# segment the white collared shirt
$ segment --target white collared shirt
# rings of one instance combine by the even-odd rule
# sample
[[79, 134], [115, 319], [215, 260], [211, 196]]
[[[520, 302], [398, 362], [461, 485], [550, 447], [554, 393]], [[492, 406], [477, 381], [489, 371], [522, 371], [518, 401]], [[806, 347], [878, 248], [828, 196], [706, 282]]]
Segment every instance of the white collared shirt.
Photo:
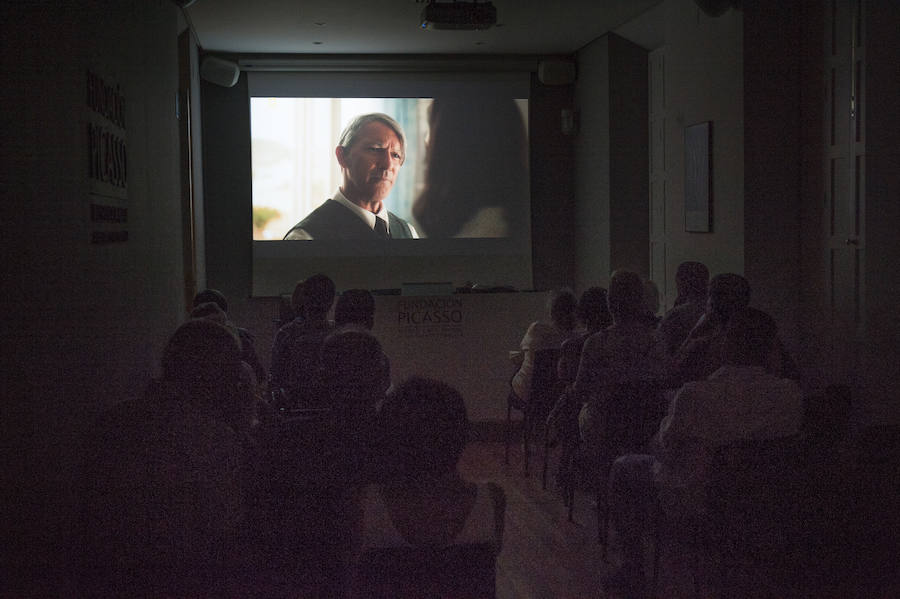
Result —
[[802, 421], [803, 411], [803, 393], [797, 382], [770, 374], [761, 366], [724, 365], [705, 380], [690, 382], [681, 387], [660, 426], [660, 439], [664, 445], [667, 437], [677, 439], [689, 437], [698, 439], [713, 447], [744, 439], [771, 439], [796, 434]]
[[705, 500], [704, 487], [716, 448], [742, 440], [788, 438], [798, 433], [803, 421], [803, 393], [797, 382], [767, 373], [764, 367], [724, 365], [705, 380], [686, 383], [677, 393], [660, 425], [657, 435], [663, 458], [654, 465], [655, 481], [665, 494], [664, 509], [682, 509], [701, 510]]
[[[365, 222], [370, 228], [374, 230], [376, 218], [382, 219], [385, 223], [387, 230], [390, 230], [390, 223], [388, 217], [388, 211], [383, 202], [378, 213], [376, 214], [364, 209], [346, 198], [339, 188], [335, 193], [332, 199], [341, 204], [350, 210]], [[290, 239], [295, 240], [310, 240], [314, 238], [309, 233], [302, 229], [295, 229], [291, 232]], [[411, 223], [407, 223], [410, 229], [411, 237], [415, 239], [419, 238], [417, 232]]]

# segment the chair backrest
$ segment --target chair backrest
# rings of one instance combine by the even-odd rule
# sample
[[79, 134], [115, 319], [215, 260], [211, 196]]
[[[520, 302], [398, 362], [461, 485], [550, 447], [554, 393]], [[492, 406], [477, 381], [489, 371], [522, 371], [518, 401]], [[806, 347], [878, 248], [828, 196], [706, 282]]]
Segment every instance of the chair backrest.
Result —
[[345, 524], [340, 515], [340, 489], [328, 478], [334, 474], [328, 457], [336, 443], [336, 434], [333, 415], [329, 410], [299, 409], [284, 413], [277, 423], [277, 430], [268, 454], [270, 475], [266, 483], [266, 497], [269, 502], [268, 515], [272, 519], [273, 537], [266, 540], [275, 563], [291, 564], [319, 573], [336, 559], [332, 550], [326, 543], [345, 533], [341, 527]]
[[847, 495], [853, 499], [851, 526], [853, 533], [846, 544], [855, 555], [857, 560], [866, 563], [870, 572], [896, 572], [896, 559], [900, 551], [900, 535], [896, 535], [900, 527], [900, 477], [897, 473], [900, 462], [900, 425], [885, 423], [861, 429], [854, 434], [851, 445], [854, 464], [850, 476], [844, 476], [852, 482], [853, 487]]
[[558, 379], [557, 370], [557, 365], [560, 353], [560, 349], [543, 349], [535, 352], [532, 376], [530, 399], [532, 414], [535, 421], [540, 422], [544, 420], [562, 391], [562, 386]]
[[219, 578], [241, 536], [246, 512], [241, 492], [244, 481], [240, 472], [248, 456], [239, 436], [226, 424], [208, 411], [184, 401], [171, 399], [123, 402], [99, 418], [84, 449], [85, 464], [80, 482], [83, 486], [78, 523], [78, 575], [84, 596], [105, 596], [114, 588], [127, 589], [135, 596], [195, 596]]
[[293, 407], [304, 407], [321, 403], [322, 387], [320, 353], [323, 343], [332, 330], [326, 322], [319, 325], [311, 325], [306, 329], [295, 329], [290, 332], [292, 336], [285, 340], [273, 362], [270, 372], [273, 381], [283, 388]]
[[369, 550], [361, 557], [355, 579], [354, 597], [372, 599], [390, 598], [395, 599], [433, 597], [460, 599], [489, 599], [495, 597], [495, 574], [496, 548], [493, 543], [479, 543], [455, 545], [438, 548], [416, 547], [398, 547]]
[[659, 428], [659, 424], [666, 412], [666, 404], [663, 390], [658, 384], [637, 382], [619, 385], [604, 404], [604, 412], [602, 444], [601, 452], [609, 455], [610, 462], [620, 455], [638, 452], [646, 445]]
[[830, 385], [821, 392], [805, 397], [804, 402], [804, 434], [818, 450], [825, 450], [842, 441], [850, 432], [851, 400], [850, 389], [844, 386], [836, 385]]
[[771, 564], [790, 556], [791, 551], [796, 550], [801, 529], [802, 502], [809, 500], [803, 496], [803, 440], [798, 437], [786, 437], [769, 440], [746, 440], [718, 448], [707, 471], [706, 502], [709, 526], [716, 543], [722, 551], [739, 552]]
[[331, 444], [335, 434], [332, 419], [332, 411], [328, 409], [295, 409], [282, 412], [277, 420], [276, 433], [270, 457], [277, 472], [282, 471], [297, 476], [301, 473], [319, 474], [316, 470], [322, 457]]

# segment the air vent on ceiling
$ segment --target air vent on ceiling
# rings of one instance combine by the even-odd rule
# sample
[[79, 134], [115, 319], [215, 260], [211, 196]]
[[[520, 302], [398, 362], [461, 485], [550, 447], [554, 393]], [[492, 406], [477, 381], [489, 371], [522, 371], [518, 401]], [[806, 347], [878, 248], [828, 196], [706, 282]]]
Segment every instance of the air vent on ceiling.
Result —
[[452, 1], [448, 2], [432, 0], [424, 8], [421, 17], [421, 27], [425, 29], [448, 30], [481, 30], [489, 28], [497, 23], [497, 12], [492, 2], [460, 1]]

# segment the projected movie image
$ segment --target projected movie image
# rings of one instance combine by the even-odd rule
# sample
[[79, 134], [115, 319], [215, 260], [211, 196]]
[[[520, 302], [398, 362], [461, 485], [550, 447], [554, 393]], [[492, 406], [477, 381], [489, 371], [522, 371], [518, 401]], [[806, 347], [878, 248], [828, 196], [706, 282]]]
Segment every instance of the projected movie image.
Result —
[[250, 97], [253, 241], [496, 238], [525, 238], [529, 227], [529, 197], [527, 100], [496, 97], [483, 98], [476, 102], [460, 98], [344, 98]]

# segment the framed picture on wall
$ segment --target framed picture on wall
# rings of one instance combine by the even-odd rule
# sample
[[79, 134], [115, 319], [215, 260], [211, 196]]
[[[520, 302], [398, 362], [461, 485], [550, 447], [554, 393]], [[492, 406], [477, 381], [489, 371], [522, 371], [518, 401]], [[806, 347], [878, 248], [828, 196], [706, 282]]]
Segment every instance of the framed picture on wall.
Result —
[[712, 121], [707, 121], [686, 127], [684, 134], [685, 162], [685, 232], [712, 232]]

